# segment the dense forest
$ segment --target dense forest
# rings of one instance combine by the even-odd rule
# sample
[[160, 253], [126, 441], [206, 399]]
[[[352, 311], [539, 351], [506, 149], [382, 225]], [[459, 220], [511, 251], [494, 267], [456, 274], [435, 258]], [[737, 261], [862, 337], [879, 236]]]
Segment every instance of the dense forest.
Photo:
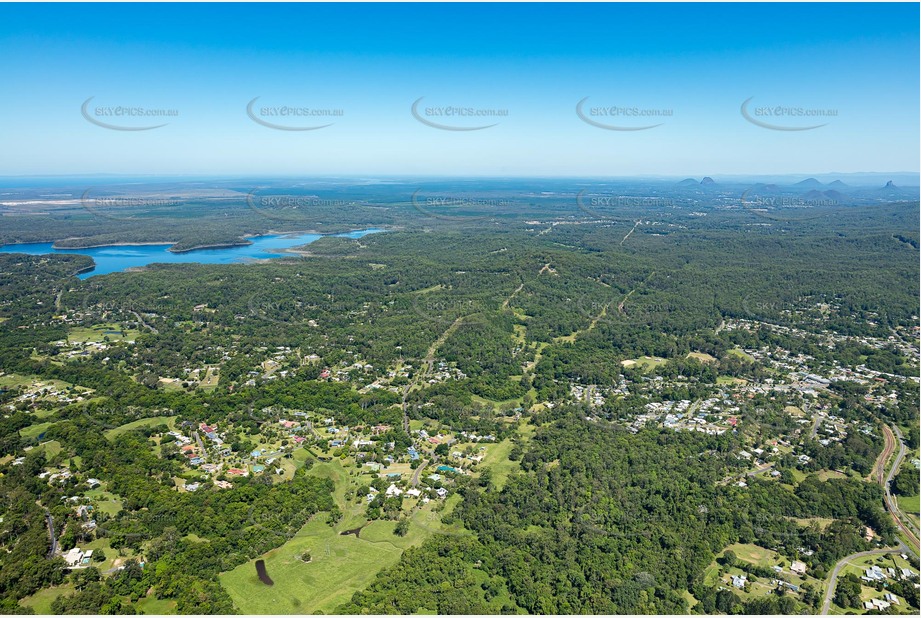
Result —
[[[811, 583], [798, 594], [743, 597], [706, 578], [711, 563], [773, 577], [723, 552], [730, 544], [753, 544], [806, 564], [811, 576], [821, 581], [843, 556], [897, 541], [880, 485], [869, 481], [884, 444], [881, 426], [918, 427], [917, 357], [905, 350], [917, 344], [918, 253], [916, 204], [884, 203], [787, 225], [716, 207], [702, 217], [680, 208], [644, 213], [629, 209], [590, 217], [569, 197], [515, 197], [501, 214], [421, 211], [405, 196], [369, 187], [352, 208], [321, 209], [304, 222], [300, 211], [268, 213], [239, 202], [205, 235], [179, 235], [195, 217], [209, 217], [204, 201], [179, 213], [153, 211], [103, 217], [84, 210], [37, 224], [22, 217], [2, 232], [4, 241], [71, 239], [70, 246], [107, 241], [177, 240], [179, 249], [275, 230], [319, 229], [312, 220], [325, 220], [324, 232], [379, 225], [388, 231], [355, 240], [324, 237], [299, 255], [253, 265], [153, 265], [140, 271], [77, 279], [92, 265], [88, 256], [0, 254], [0, 517], [0, 611], [28, 612], [21, 600], [53, 585], [74, 587], [52, 603], [55, 613], [132, 613], [149, 590], [182, 613], [234, 613], [236, 608], [217, 576], [285, 544], [309, 519], [336, 512], [333, 482], [310, 475], [312, 453], [285, 483], [266, 472], [234, 479], [232, 490], [178, 491], [174, 481], [188, 471], [162, 426], [112, 433], [125, 424], [154, 417], [173, 417], [177, 426], [222, 425], [231, 457], [244, 457], [286, 410], [310, 410], [345, 426], [387, 426], [362, 455], [379, 457], [415, 444], [405, 425], [425, 422], [447, 433], [475, 432], [512, 445], [501, 475], [486, 466], [450, 480], [460, 499], [445, 521], [464, 533], [431, 535], [338, 609], [346, 613], [815, 613], [823, 592]], [[655, 405], [716, 401], [720, 411], [699, 414], [701, 424], [732, 416], [730, 430], [708, 433], [635, 423]], [[131, 558], [119, 571], [71, 570], [50, 550], [49, 517], [63, 551], [97, 538]], [[86, 495], [89, 478], [102, 479], [123, 505], [116, 513], [97, 513], [95, 532], [86, 532], [68, 497]], [[739, 452], [780, 445], [768, 474], [746, 476], [753, 464]], [[891, 486], [896, 495], [917, 496], [917, 474], [904, 467]], [[35, 381], [53, 385], [64, 395], [53, 400], [28, 391]], [[810, 373], [841, 376], [826, 386], [801, 387]], [[847, 374], [855, 366], [879, 377], [866, 384]], [[73, 474], [60, 484], [40, 476], [54, 468]], [[853, 581], [842, 578], [841, 601], [854, 601]], [[742, 396], [734, 388], [779, 384], [788, 390], [750, 389]], [[99, 334], [98, 345], [82, 345], [78, 338]], [[906, 445], [916, 450], [917, 432], [906, 432]], [[809, 424], [816, 409], [825, 420]]]

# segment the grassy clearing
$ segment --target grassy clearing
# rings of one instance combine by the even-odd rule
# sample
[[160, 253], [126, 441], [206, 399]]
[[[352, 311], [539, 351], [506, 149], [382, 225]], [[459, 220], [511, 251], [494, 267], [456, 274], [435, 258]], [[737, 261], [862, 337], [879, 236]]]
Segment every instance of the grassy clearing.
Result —
[[96, 507], [99, 511], [113, 516], [119, 512], [122, 508], [122, 500], [120, 496], [101, 489], [88, 490], [84, 495], [92, 500], [96, 501]]
[[213, 391], [218, 385], [220, 376], [218, 371], [213, 367], [208, 367], [203, 378], [199, 384], [199, 388], [206, 391]]
[[[347, 500], [346, 495], [375, 477], [373, 473], [354, 466], [351, 459], [337, 459], [327, 462], [315, 462], [307, 474], [329, 479], [334, 483], [333, 500], [344, 515], [334, 526], [329, 525], [327, 513], [317, 514], [291, 539], [278, 548], [261, 556], [275, 585], [268, 587], [257, 578], [254, 559], [218, 576], [219, 581], [231, 597], [238, 611], [248, 614], [306, 614], [332, 611], [349, 600], [354, 593], [368, 586], [381, 570], [397, 564], [404, 550], [421, 544], [434, 534], [459, 535], [472, 534], [457, 523], [446, 525], [442, 521], [461, 501], [461, 495], [453, 494], [443, 503], [436, 500], [420, 506], [413, 500], [405, 500], [404, 508], [411, 511], [408, 535], [401, 537], [394, 535], [395, 521], [383, 520], [367, 522], [365, 501]], [[501, 487], [518, 468], [518, 462], [509, 461], [508, 456], [514, 445], [510, 439], [499, 443], [485, 445], [486, 454], [481, 466], [491, 468], [496, 485]], [[292, 460], [301, 467], [314, 457], [304, 449], [296, 449]], [[518, 431], [522, 439], [528, 440], [537, 428], [524, 423]], [[340, 533], [362, 527], [358, 537]], [[308, 563], [302, 559], [305, 552], [311, 556]], [[403, 478], [408, 478], [413, 471], [406, 469]]]
[[921, 510], [921, 495], [917, 495], [913, 496], [898, 496], [897, 501], [900, 509], [906, 513], [918, 515]]
[[628, 359], [620, 362], [623, 367], [637, 367], [645, 371], [649, 370], [667, 362], [667, 359], [656, 357], [645, 356], [635, 359]]
[[501, 401], [497, 401], [484, 398], [477, 395], [471, 395], [472, 400], [480, 404], [492, 406], [495, 411], [500, 411], [506, 408], [512, 408], [521, 406], [523, 397]]
[[154, 595], [150, 595], [139, 600], [135, 605], [139, 613], [150, 615], [162, 615], [175, 614], [177, 603], [175, 600], [165, 599], [157, 599]]
[[[519, 462], [510, 460], [509, 455], [515, 445], [510, 438], [498, 443], [486, 446], [486, 453], [481, 465], [491, 470], [493, 482], [500, 491], [503, 487], [511, 474], [520, 470]], [[522, 442], [527, 442], [533, 435], [536, 430], [535, 426], [523, 422], [519, 427], [518, 434]]]
[[[250, 614], [272, 614], [330, 612], [349, 599], [357, 591], [369, 585], [381, 570], [397, 563], [404, 549], [420, 544], [433, 534], [470, 534], [457, 524], [445, 525], [441, 519], [451, 512], [461, 499], [457, 494], [450, 496], [446, 502], [434, 501], [413, 510], [408, 534], [402, 538], [394, 535], [395, 521], [381, 520], [370, 522], [366, 518], [364, 501], [346, 500], [346, 493], [368, 482], [376, 475], [358, 469], [338, 459], [328, 462], [316, 463], [307, 474], [330, 479], [334, 484], [333, 499], [344, 515], [335, 526], [329, 526], [327, 513], [316, 514], [294, 537], [278, 548], [261, 556], [274, 583], [272, 587], [265, 586], [256, 576], [254, 560], [221, 574], [219, 579], [240, 612]], [[341, 533], [358, 527], [362, 528], [358, 537]], [[311, 456], [302, 449], [295, 457], [303, 462]], [[301, 559], [304, 552], [309, 552], [311, 559], [308, 563]], [[415, 501], [407, 500], [404, 505], [416, 505]]]
[[728, 354], [753, 362], [755, 359], [751, 356], [739, 348], [735, 348], [728, 351]]
[[758, 565], [768, 567], [772, 566], [778, 562], [779, 555], [775, 552], [753, 544], [741, 544], [737, 543], [729, 546], [724, 550], [723, 555], [727, 551], [733, 551], [738, 558], [747, 562]]
[[[350, 598], [352, 594], [370, 584], [380, 570], [396, 564], [402, 551], [392, 543], [372, 543], [351, 535], [341, 536], [325, 523], [326, 517], [321, 514], [306, 524], [295, 537], [281, 547], [262, 556], [266, 563], [267, 570], [274, 582], [273, 587], [267, 587], [258, 579], [253, 560], [219, 576], [220, 581], [232, 598], [237, 609], [245, 614], [304, 614], [318, 611], [330, 612]], [[300, 557], [305, 552], [311, 552], [311, 562], [305, 563]]]
[[[375, 521], [363, 527], [359, 537], [339, 534], [343, 530], [363, 524], [367, 520], [355, 513], [346, 516], [334, 527], [328, 526], [326, 514], [318, 514], [299, 531], [296, 536], [277, 549], [261, 556], [274, 583], [272, 587], [266, 586], [257, 578], [253, 560], [219, 576], [220, 582], [229, 593], [239, 611], [249, 614], [277, 614], [331, 612], [350, 599], [355, 592], [368, 586], [382, 569], [395, 565], [406, 548], [418, 545], [434, 533], [465, 533], [457, 528], [448, 528], [441, 523], [441, 514], [434, 513], [435, 501], [414, 513], [408, 534], [404, 537], [393, 535], [395, 521]], [[336, 502], [343, 498], [346, 483], [337, 483]], [[334, 466], [325, 463], [326, 470], [320, 474], [338, 477]], [[305, 551], [310, 553], [311, 562], [304, 562], [301, 558]], [[445, 512], [454, 506], [446, 503]]]
[[140, 331], [124, 329], [120, 326], [116, 324], [98, 324], [91, 327], [75, 327], [68, 330], [68, 343], [98, 343], [106, 341], [115, 342], [125, 340], [134, 340], [140, 335]]
[[691, 352], [687, 354], [687, 358], [692, 358], [697, 360], [703, 363], [716, 363], [717, 359], [711, 355], [706, 353], [698, 352]]
[[52, 602], [59, 596], [66, 596], [74, 593], [77, 590], [73, 584], [65, 584], [61, 585], [42, 589], [30, 596], [20, 600], [20, 605], [32, 608], [35, 614], [42, 615], [53, 614], [51, 607]]
[[19, 431], [21, 437], [28, 439], [35, 439], [50, 427], [56, 423], [52, 422], [45, 422], [32, 425], [24, 428]]
[[814, 518], [789, 518], [791, 519], [801, 526], [807, 526], [811, 524], [811, 523], [815, 523], [819, 526], [820, 530], [823, 530], [835, 520], [831, 518], [812, 517]]
[[112, 440], [123, 433], [144, 427], [152, 427], [161, 424], [166, 424], [171, 430], [175, 430], [175, 422], [176, 416], [158, 416], [138, 420], [128, 423], [107, 431], [104, 434], [107, 439]]
[[62, 448], [61, 443], [55, 440], [45, 442], [37, 447], [43, 449], [47, 460], [51, 459], [61, 452]]
[[8, 374], [0, 375], [0, 387], [7, 388], [19, 387], [28, 388], [34, 387], [38, 388], [52, 386], [60, 390], [73, 386], [66, 382], [58, 380], [41, 378], [37, 376], [14, 374]]

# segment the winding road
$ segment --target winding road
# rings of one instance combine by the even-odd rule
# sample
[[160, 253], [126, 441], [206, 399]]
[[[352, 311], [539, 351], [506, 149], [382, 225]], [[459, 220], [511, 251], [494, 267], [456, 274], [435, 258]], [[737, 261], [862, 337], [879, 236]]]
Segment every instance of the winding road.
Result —
[[[900, 539], [898, 541], [898, 548], [891, 548], [872, 550], [854, 553], [838, 561], [833, 570], [825, 595], [821, 611], [821, 615], [828, 615], [840, 572], [851, 560], [867, 556], [900, 553], [911, 553], [918, 557], [919, 551], [918, 536], [899, 510], [897, 501], [890, 491], [889, 487], [891, 482], [904, 458], [905, 448], [901, 433], [898, 427], [891, 428], [887, 425], [883, 425], [883, 433], [885, 441], [885, 446], [876, 463], [873, 475], [884, 491], [884, 499], [885, 505], [896, 525], [912, 544], [911, 548]], [[898, 444], [898, 451], [887, 476], [886, 471], [887, 464], [895, 451]]]
[[[914, 556], [919, 556], [919, 542], [918, 533], [913, 527], [909, 519], [901, 513], [896, 497], [891, 494], [890, 487], [892, 479], [896, 475], [905, 455], [905, 447], [900, 430], [896, 427], [892, 428], [884, 424], [883, 429], [886, 445], [884, 451], [887, 455], [878, 468], [878, 474], [877, 478], [884, 491], [884, 500], [887, 509], [890, 513], [896, 525], [908, 539], [912, 545], [908, 549]], [[894, 450], [898, 444], [898, 452], [888, 474], [884, 478], [886, 463]]]
[[895, 553], [899, 553], [900, 549], [879, 549], [866, 551], [857, 552], [841, 559], [834, 567], [825, 595], [820, 614], [825, 615], [829, 614], [830, 607], [836, 587], [838, 577], [840, 572], [847, 564], [851, 560], [868, 556]]

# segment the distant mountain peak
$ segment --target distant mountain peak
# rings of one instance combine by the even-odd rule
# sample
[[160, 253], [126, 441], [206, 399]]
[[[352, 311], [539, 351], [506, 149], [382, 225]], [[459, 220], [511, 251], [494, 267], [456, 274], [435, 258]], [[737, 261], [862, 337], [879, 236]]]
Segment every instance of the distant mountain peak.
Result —
[[678, 184], [682, 186], [695, 185], [700, 184], [693, 178], [688, 178], [679, 182]]
[[835, 180], [828, 185], [829, 187], [838, 188], [846, 188], [850, 186], [840, 180]]
[[898, 188], [893, 182], [892, 180], [889, 180], [886, 184], [884, 188]]
[[799, 182], [794, 186], [805, 188], [816, 188], [824, 186], [822, 183], [815, 178], [811, 177]]
[[710, 177], [708, 176], [703, 178], [700, 182], [701, 185], [709, 185], [716, 184], [714, 180]]

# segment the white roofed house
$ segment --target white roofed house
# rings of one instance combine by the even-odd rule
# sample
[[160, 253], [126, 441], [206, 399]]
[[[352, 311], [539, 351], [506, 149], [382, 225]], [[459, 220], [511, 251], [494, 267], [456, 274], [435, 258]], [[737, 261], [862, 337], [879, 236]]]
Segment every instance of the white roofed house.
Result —
[[78, 547], [74, 547], [64, 554], [63, 557], [69, 568], [81, 568], [89, 565], [93, 554], [93, 550], [82, 551]]
[[78, 566], [83, 556], [83, 552], [79, 548], [75, 547], [64, 554], [63, 557], [68, 566], [73, 567]]

